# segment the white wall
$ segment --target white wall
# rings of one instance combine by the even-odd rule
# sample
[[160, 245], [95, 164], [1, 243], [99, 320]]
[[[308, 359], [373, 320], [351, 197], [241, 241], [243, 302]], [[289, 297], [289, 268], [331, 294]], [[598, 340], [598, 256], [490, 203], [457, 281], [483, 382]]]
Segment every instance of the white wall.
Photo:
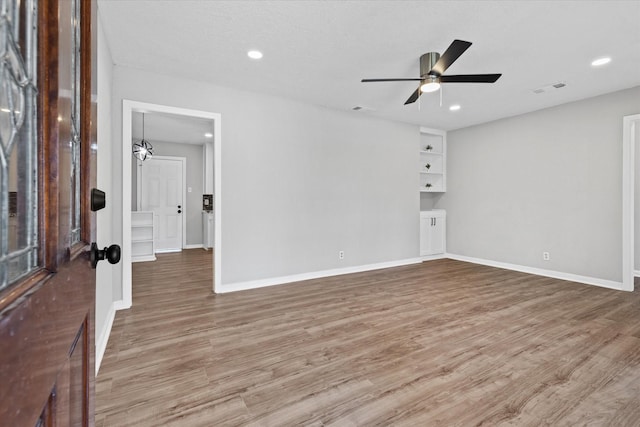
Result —
[[[370, 118], [355, 112], [334, 110], [275, 97], [252, 93], [116, 66], [114, 70], [114, 112], [121, 115], [122, 99], [221, 113], [222, 117], [222, 195], [216, 195], [216, 203], [222, 203], [222, 286], [240, 282], [384, 262], [410, 259], [418, 256], [419, 218], [418, 175], [415, 171], [419, 133], [418, 127]], [[118, 179], [121, 175], [121, 152], [113, 157], [113, 175]], [[122, 135], [122, 120], [114, 120], [113, 135]], [[345, 250], [346, 260], [338, 261], [338, 250]], [[113, 226], [121, 233], [121, 219], [117, 219]]]
[[442, 196], [442, 193], [434, 193], [420, 192], [420, 210], [425, 211], [432, 210]]
[[[98, 92], [97, 125], [97, 139], [98, 143], [97, 160], [97, 188], [106, 193], [106, 207], [97, 212], [97, 244], [102, 248], [115, 242], [114, 235], [115, 231], [112, 226], [113, 218], [119, 215], [114, 202], [120, 192], [117, 188], [112, 186], [113, 150], [119, 146], [113, 140], [111, 130], [113, 119], [111, 115], [111, 87], [113, 66], [111, 56], [99, 17], [97, 25], [98, 29], [98, 59], [97, 88]], [[113, 278], [119, 277], [114, 272], [114, 266], [106, 262], [101, 262], [97, 264], [96, 275], [96, 292], [95, 329], [96, 345], [107, 344], [99, 342], [107, 339], [110, 327], [110, 318], [113, 314], [112, 305], [115, 299], [113, 289], [118, 281]]]
[[[621, 282], [621, 200], [622, 116], [640, 113], [640, 87], [630, 89], [448, 133], [448, 172], [447, 191], [435, 205], [447, 210], [447, 250], [452, 254], [561, 272], [617, 282]], [[542, 251], [550, 251], [551, 261], [542, 261]]]

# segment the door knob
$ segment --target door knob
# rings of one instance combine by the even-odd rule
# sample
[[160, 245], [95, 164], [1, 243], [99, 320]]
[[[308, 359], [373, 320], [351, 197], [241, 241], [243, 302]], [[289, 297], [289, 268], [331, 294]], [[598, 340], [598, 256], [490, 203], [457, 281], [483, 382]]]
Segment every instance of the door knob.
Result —
[[178, 210], [177, 213], [181, 213], [181, 210]]
[[176, 206], [179, 208], [177, 209], [181, 209], [181, 205]]
[[115, 244], [100, 250], [95, 242], [91, 243], [90, 257], [91, 265], [94, 270], [97, 265], [98, 261], [106, 259], [108, 260], [110, 264], [115, 264], [119, 262], [121, 257], [121, 249], [119, 245]]

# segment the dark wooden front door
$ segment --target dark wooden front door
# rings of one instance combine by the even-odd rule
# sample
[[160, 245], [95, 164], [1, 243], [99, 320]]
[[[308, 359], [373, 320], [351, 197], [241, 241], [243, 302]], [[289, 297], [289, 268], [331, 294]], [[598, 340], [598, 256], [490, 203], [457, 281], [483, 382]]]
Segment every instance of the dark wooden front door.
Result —
[[31, 2], [13, 1], [15, 11], [6, 21], [15, 26], [22, 25], [16, 34], [28, 31], [23, 20], [30, 13], [37, 17], [38, 56], [37, 61], [37, 135], [38, 141], [37, 168], [37, 219], [38, 263], [29, 274], [0, 291], [0, 426], [93, 426], [94, 376], [94, 336], [95, 270], [91, 268], [87, 252], [89, 243], [95, 239], [95, 213], [91, 212], [89, 196], [91, 188], [95, 186], [96, 126], [95, 83], [95, 48], [95, 31], [91, 30], [92, 22], [96, 22], [96, 4], [90, 0], [42, 0]]

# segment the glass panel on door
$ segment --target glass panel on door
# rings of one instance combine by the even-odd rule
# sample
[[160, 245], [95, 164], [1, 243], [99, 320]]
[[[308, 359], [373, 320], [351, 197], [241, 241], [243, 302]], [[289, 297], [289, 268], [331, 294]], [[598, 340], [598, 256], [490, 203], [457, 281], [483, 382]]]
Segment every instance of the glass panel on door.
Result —
[[1, 0], [0, 5], [0, 290], [15, 282], [37, 266], [37, 109], [37, 74], [37, 0]]

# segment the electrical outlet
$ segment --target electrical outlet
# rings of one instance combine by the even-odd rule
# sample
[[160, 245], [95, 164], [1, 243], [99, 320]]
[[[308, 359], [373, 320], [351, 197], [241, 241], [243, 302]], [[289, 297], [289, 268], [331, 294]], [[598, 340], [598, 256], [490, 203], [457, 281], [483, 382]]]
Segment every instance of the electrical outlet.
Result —
[[543, 255], [543, 260], [548, 261], [550, 260], [550, 253], [548, 252], [543, 252], [542, 257]]
[[343, 260], [345, 258], [345, 254], [344, 251], [339, 251], [339, 254], [338, 255], [340, 260]]

